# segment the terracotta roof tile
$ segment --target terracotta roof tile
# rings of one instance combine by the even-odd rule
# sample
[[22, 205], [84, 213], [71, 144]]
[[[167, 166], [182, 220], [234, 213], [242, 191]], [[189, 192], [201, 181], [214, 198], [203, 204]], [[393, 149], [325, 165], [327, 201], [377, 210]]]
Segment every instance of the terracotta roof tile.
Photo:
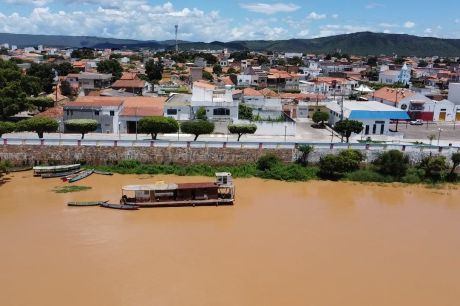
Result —
[[368, 96], [375, 98], [373, 99], [380, 99], [395, 103], [396, 103], [405, 98], [415, 95], [416, 94], [412, 91], [407, 89], [398, 89], [386, 87], [384, 87], [379, 90], [376, 91], [372, 94]]
[[145, 85], [145, 81], [141, 80], [131, 79], [126, 79], [124, 80], [120, 79], [118, 80], [112, 84], [112, 88], [143, 88]]

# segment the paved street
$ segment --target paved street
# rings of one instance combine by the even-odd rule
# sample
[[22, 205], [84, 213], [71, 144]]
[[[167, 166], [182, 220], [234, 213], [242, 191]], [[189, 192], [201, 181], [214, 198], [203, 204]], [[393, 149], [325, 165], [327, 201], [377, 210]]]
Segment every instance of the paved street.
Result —
[[[404, 139], [417, 139], [426, 143], [429, 143], [428, 136], [433, 135], [435, 136], [435, 140], [433, 140], [433, 144], [437, 144], [437, 140], [439, 135], [439, 129], [441, 129], [440, 138], [441, 141], [452, 141], [456, 142], [460, 141], [460, 124], [446, 123], [433, 123], [425, 124], [422, 126], [411, 125], [407, 123], [399, 124], [397, 131], [404, 134]], [[392, 124], [390, 128], [394, 131], [396, 128], [396, 124]]]

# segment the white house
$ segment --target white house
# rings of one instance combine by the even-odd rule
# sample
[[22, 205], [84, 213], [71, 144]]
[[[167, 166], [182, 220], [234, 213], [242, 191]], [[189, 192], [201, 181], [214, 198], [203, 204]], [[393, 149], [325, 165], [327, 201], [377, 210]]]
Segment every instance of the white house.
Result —
[[271, 118], [272, 119], [279, 118], [282, 114], [282, 107], [281, 98], [279, 97], [265, 96], [260, 92], [251, 88], [247, 88], [243, 90], [243, 99], [244, 103], [253, 109], [253, 115], [265, 119]]
[[207, 118], [211, 120], [234, 120], [238, 119], [238, 111], [239, 101], [234, 101], [231, 86], [227, 87], [219, 88], [214, 85], [204, 82], [193, 82], [193, 87], [191, 101], [192, 112], [194, 116], [200, 107], [205, 107]]
[[342, 106], [342, 102], [333, 101], [326, 104], [330, 115], [329, 120], [329, 124], [333, 126], [338, 122], [342, 120], [342, 112], [343, 114], [343, 119], [354, 120], [362, 122], [364, 127], [362, 134], [365, 135], [384, 135], [389, 133], [390, 120], [408, 120], [409, 118], [407, 112], [397, 108], [375, 101], [367, 101], [363, 102], [351, 101], [344, 101]]
[[192, 119], [192, 110], [191, 103], [192, 95], [188, 94], [172, 94], [165, 103], [164, 110], [164, 116], [173, 118], [179, 121], [186, 121]]

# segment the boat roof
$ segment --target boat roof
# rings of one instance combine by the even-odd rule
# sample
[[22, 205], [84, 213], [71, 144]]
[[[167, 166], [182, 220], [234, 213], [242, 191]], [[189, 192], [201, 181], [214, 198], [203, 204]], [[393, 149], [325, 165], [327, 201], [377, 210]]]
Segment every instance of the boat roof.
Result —
[[217, 177], [224, 176], [231, 176], [231, 173], [227, 172], [217, 172], [219, 173], [215, 173], [216, 178]]
[[140, 185], [131, 185], [123, 186], [122, 190], [127, 191], [152, 191], [171, 190], [176, 190], [178, 186], [176, 184], [156, 183], [158, 184]]

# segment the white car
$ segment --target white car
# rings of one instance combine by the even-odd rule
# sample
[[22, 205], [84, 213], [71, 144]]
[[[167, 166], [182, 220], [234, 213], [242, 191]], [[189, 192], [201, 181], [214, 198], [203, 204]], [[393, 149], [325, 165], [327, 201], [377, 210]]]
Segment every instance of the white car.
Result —
[[423, 125], [423, 121], [419, 119], [411, 121], [410, 120], [410, 125]]

